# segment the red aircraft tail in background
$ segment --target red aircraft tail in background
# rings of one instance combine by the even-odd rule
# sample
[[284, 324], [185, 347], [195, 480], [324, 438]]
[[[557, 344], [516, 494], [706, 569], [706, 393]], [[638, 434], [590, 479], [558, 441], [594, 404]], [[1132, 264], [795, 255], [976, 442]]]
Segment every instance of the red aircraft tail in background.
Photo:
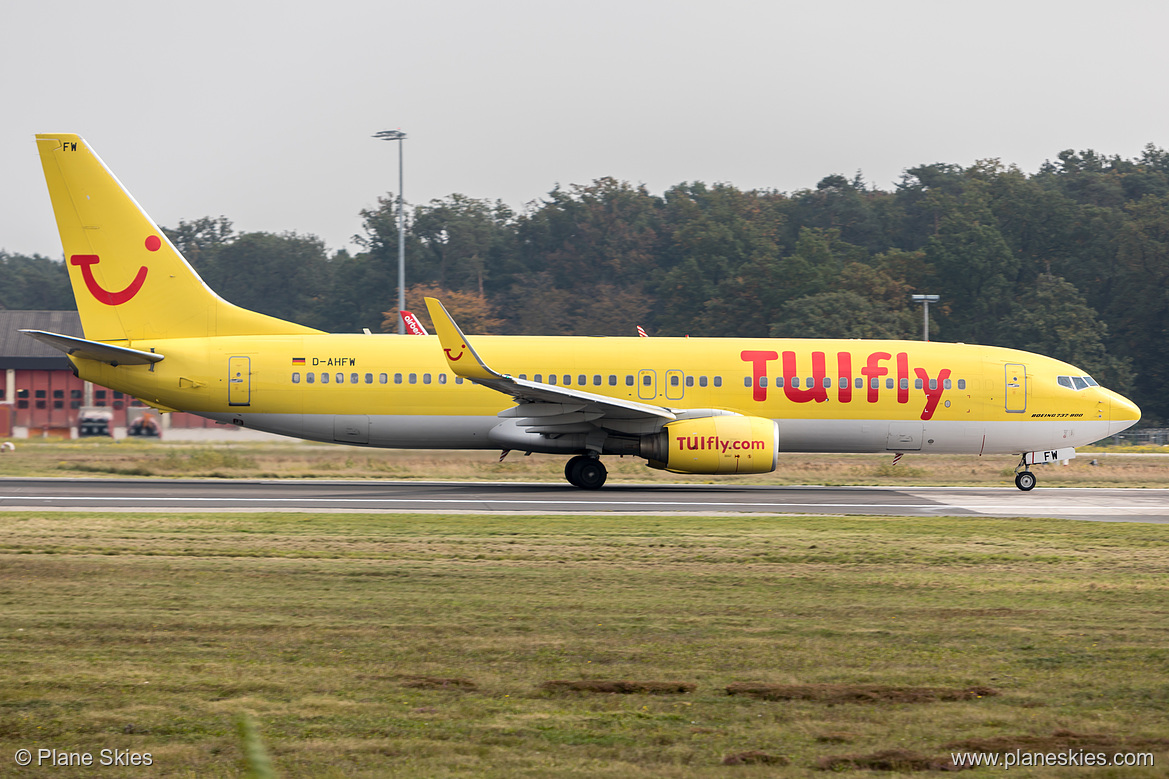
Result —
[[407, 334], [416, 335], [429, 335], [429, 334], [415, 315], [411, 311], [402, 310], [400, 314], [405, 326]]

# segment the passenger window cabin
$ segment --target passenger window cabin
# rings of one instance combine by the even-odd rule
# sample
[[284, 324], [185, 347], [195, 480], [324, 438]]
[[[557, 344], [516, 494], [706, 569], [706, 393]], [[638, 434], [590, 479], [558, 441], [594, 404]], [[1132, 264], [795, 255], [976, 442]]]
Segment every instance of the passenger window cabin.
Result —
[[[1057, 376], [1058, 386], [1076, 391], [1100, 385], [1089, 376]], [[694, 387], [697, 379], [697, 386], [705, 388], [712, 383], [712, 377], [671, 374], [668, 383], [673, 387]], [[609, 386], [617, 386], [619, 377], [615, 374], [604, 375], [592, 375], [592, 385], [599, 386], [607, 382]], [[331, 381], [341, 385], [347, 381], [344, 373], [320, 373], [320, 383], [327, 384]], [[418, 374], [394, 373], [393, 384], [418, 384]], [[374, 374], [351, 373], [348, 380], [352, 384], [374, 384]], [[792, 377], [790, 386], [813, 388], [818, 384], [814, 377]], [[437, 374], [437, 380], [427, 373], [422, 375], [421, 384], [428, 385], [435, 381], [443, 386], [448, 383], [447, 374]], [[891, 377], [884, 381], [888, 390], [898, 386], [903, 390], [909, 388], [909, 379], [903, 378], [896, 382]], [[572, 376], [549, 374], [548, 381], [553, 385], [560, 383], [571, 386]], [[785, 377], [777, 376], [771, 378], [771, 385], [776, 388], [785, 387]], [[312, 384], [316, 382], [316, 374], [307, 371], [303, 377], [303, 383]], [[290, 377], [292, 384], [300, 384], [302, 380], [301, 372], [293, 372]], [[389, 373], [378, 373], [377, 383], [389, 384]], [[756, 384], [761, 388], [768, 388], [769, 378], [761, 375]], [[578, 386], [588, 386], [588, 375], [577, 375]], [[847, 387], [851, 380], [847, 377], [839, 377], [837, 383], [840, 388]], [[634, 375], [625, 375], [625, 384], [632, 388], [636, 383]], [[958, 390], [964, 390], [968, 387], [966, 379], [957, 379], [956, 384]], [[832, 388], [832, 378], [824, 377], [820, 383], [826, 389]], [[950, 378], [942, 381], [943, 389], [950, 390], [955, 383]], [[913, 381], [914, 388], [921, 391], [924, 387], [923, 379], [918, 378]], [[641, 382], [646, 386], [652, 386], [653, 376], [644, 375]], [[750, 388], [756, 385], [752, 377], [744, 377], [744, 386]], [[862, 390], [865, 386], [865, 379], [857, 377], [854, 386]], [[929, 390], [937, 390], [939, 379], [929, 379]], [[870, 385], [874, 390], [880, 388], [880, 379], [872, 377]], [[722, 378], [717, 376], [713, 378], [713, 387], [722, 387]], [[542, 374], [534, 374], [533, 381], [542, 382]], [[455, 376], [455, 384], [464, 384], [463, 378]], [[527, 380], [527, 374], [519, 374], [520, 379]]]

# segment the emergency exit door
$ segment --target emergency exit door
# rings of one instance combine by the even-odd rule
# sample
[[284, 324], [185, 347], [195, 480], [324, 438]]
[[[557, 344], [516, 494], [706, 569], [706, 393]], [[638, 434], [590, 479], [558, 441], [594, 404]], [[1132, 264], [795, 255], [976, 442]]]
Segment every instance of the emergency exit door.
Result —
[[229, 406], [250, 406], [250, 358], [245, 356], [229, 356], [228, 401]]
[[656, 375], [656, 371], [649, 369], [643, 369], [638, 372], [638, 397], [643, 400], [652, 400], [657, 398]]

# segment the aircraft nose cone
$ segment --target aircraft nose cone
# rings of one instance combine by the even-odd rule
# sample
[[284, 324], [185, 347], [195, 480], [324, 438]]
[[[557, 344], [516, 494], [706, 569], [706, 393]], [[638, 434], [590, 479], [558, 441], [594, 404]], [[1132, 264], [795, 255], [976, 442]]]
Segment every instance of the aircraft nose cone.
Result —
[[1121, 432], [1136, 423], [1141, 418], [1141, 411], [1135, 403], [1116, 393], [1111, 393], [1109, 417], [1109, 435]]

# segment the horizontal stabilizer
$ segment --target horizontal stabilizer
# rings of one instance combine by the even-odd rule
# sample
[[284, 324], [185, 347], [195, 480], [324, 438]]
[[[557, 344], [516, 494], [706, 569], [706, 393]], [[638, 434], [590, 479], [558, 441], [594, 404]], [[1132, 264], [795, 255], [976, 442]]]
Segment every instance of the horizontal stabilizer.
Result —
[[106, 363], [113, 366], [124, 365], [144, 365], [158, 362], [164, 359], [164, 355], [69, 336], [36, 330], [22, 329], [21, 332], [71, 356]]

